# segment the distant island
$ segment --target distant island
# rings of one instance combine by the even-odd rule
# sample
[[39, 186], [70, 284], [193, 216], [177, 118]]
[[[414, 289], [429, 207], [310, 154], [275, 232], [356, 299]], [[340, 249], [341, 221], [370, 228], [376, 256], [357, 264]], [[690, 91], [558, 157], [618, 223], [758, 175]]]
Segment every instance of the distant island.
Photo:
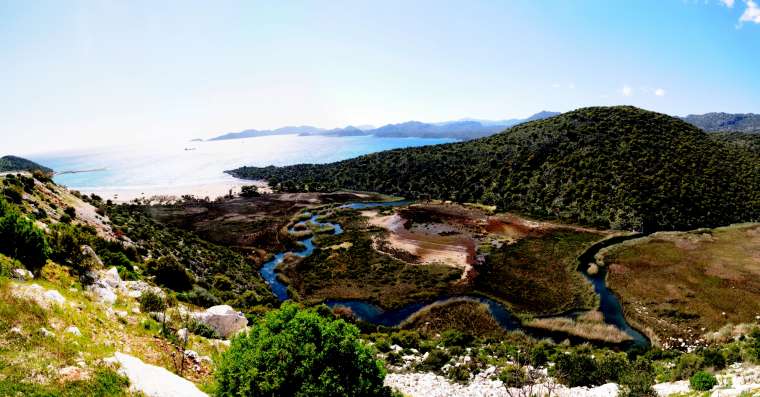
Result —
[[227, 133], [208, 140], [212, 141], [278, 135], [325, 136], [335, 136], [340, 137], [353, 136], [402, 137], [427, 138], [448, 138], [462, 140], [476, 139], [492, 135], [505, 129], [526, 122], [548, 118], [561, 114], [557, 112], [543, 111], [524, 119], [510, 119], [494, 121], [488, 120], [467, 119], [435, 123], [427, 123], [416, 121], [412, 121], [396, 124], [390, 124], [377, 128], [369, 126], [348, 126], [344, 128], [326, 129], [310, 126], [291, 126], [270, 130], [262, 130], [250, 129], [238, 132]]

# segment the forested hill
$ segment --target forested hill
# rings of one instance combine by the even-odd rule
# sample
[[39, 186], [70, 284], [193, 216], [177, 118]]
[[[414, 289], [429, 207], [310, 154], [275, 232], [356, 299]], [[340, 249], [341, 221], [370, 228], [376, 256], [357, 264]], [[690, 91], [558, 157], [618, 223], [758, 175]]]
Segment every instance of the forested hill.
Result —
[[302, 165], [260, 168], [246, 167], [228, 172], [237, 177], [268, 180], [275, 187], [284, 190], [328, 191], [341, 188], [382, 192], [414, 198], [436, 198], [498, 205], [499, 209], [516, 211], [539, 217], [551, 217], [578, 223], [618, 229], [655, 230], [684, 229], [760, 220], [760, 158], [744, 147], [719, 139], [714, 139], [699, 129], [677, 118], [632, 107], [595, 107], [581, 109], [548, 119], [522, 124], [494, 136], [466, 142], [386, 151], [326, 165]]
[[43, 166], [32, 161], [20, 157], [8, 155], [6, 156], [0, 157], [0, 172], [15, 171], [29, 171], [38, 170], [42, 171], [46, 173], [51, 173], [54, 171], [49, 168]]

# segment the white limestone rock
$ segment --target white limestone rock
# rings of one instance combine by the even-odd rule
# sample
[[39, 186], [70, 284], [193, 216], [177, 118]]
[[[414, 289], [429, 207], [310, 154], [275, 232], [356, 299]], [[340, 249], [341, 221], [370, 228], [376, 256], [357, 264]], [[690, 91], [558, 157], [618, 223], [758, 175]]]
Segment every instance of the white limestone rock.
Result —
[[12, 274], [13, 278], [19, 281], [26, 281], [34, 279], [34, 276], [29, 270], [20, 268], [15, 268], [17, 269], [13, 269]]
[[129, 379], [130, 383], [130, 389], [136, 392], [140, 392], [149, 397], [203, 397], [207, 395], [199, 390], [193, 383], [171, 372], [164, 368], [144, 363], [139, 358], [118, 352], [115, 355], [115, 360], [120, 366], [118, 372]]
[[64, 332], [71, 334], [78, 337], [82, 335], [80, 330], [75, 326], [70, 326], [66, 328]]
[[236, 311], [231, 307], [227, 305], [219, 305], [208, 308], [206, 311], [192, 314], [193, 318], [213, 328], [222, 337], [227, 338], [243, 329], [247, 326], [247, 320], [242, 313]]
[[18, 298], [31, 300], [44, 309], [49, 309], [54, 304], [62, 305], [67, 301], [57, 290], [47, 290], [39, 285], [35, 284], [28, 285], [24, 284], [11, 284], [11, 292], [14, 297]]

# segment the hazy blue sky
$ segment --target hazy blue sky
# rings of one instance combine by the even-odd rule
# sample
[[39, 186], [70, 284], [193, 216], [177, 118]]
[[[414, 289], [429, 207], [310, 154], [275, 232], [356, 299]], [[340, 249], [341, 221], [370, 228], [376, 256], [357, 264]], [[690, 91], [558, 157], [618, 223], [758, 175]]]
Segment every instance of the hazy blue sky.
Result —
[[590, 105], [629, 104], [677, 115], [713, 111], [760, 112], [760, 9], [756, 1], [732, 0], [461, 1], [297, 1], [52, 1], [0, 0], [0, 152], [25, 152], [130, 140], [208, 137], [228, 131], [306, 124], [326, 127], [397, 122], [409, 120], [438, 121], [470, 117], [494, 119], [522, 117], [544, 109], [562, 111]]

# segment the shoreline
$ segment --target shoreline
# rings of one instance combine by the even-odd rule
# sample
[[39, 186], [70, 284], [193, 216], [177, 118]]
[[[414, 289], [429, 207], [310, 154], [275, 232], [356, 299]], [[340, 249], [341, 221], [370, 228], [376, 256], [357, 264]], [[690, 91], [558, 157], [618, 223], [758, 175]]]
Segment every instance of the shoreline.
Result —
[[83, 194], [95, 194], [101, 197], [105, 200], [111, 200], [116, 203], [126, 203], [138, 199], [144, 199], [159, 198], [163, 199], [174, 198], [179, 198], [184, 195], [190, 195], [200, 199], [208, 197], [211, 201], [231, 193], [235, 195], [239, 194], [242, 186], [253, 185], [258, 186], [260, 193], [267, 193], [272, 191], [265, 181], [236, 179], [234, 180], [194, 184], [190, 185], [168, 186], [100, 187], [66, 187], [72, 190], [76, 190]]

